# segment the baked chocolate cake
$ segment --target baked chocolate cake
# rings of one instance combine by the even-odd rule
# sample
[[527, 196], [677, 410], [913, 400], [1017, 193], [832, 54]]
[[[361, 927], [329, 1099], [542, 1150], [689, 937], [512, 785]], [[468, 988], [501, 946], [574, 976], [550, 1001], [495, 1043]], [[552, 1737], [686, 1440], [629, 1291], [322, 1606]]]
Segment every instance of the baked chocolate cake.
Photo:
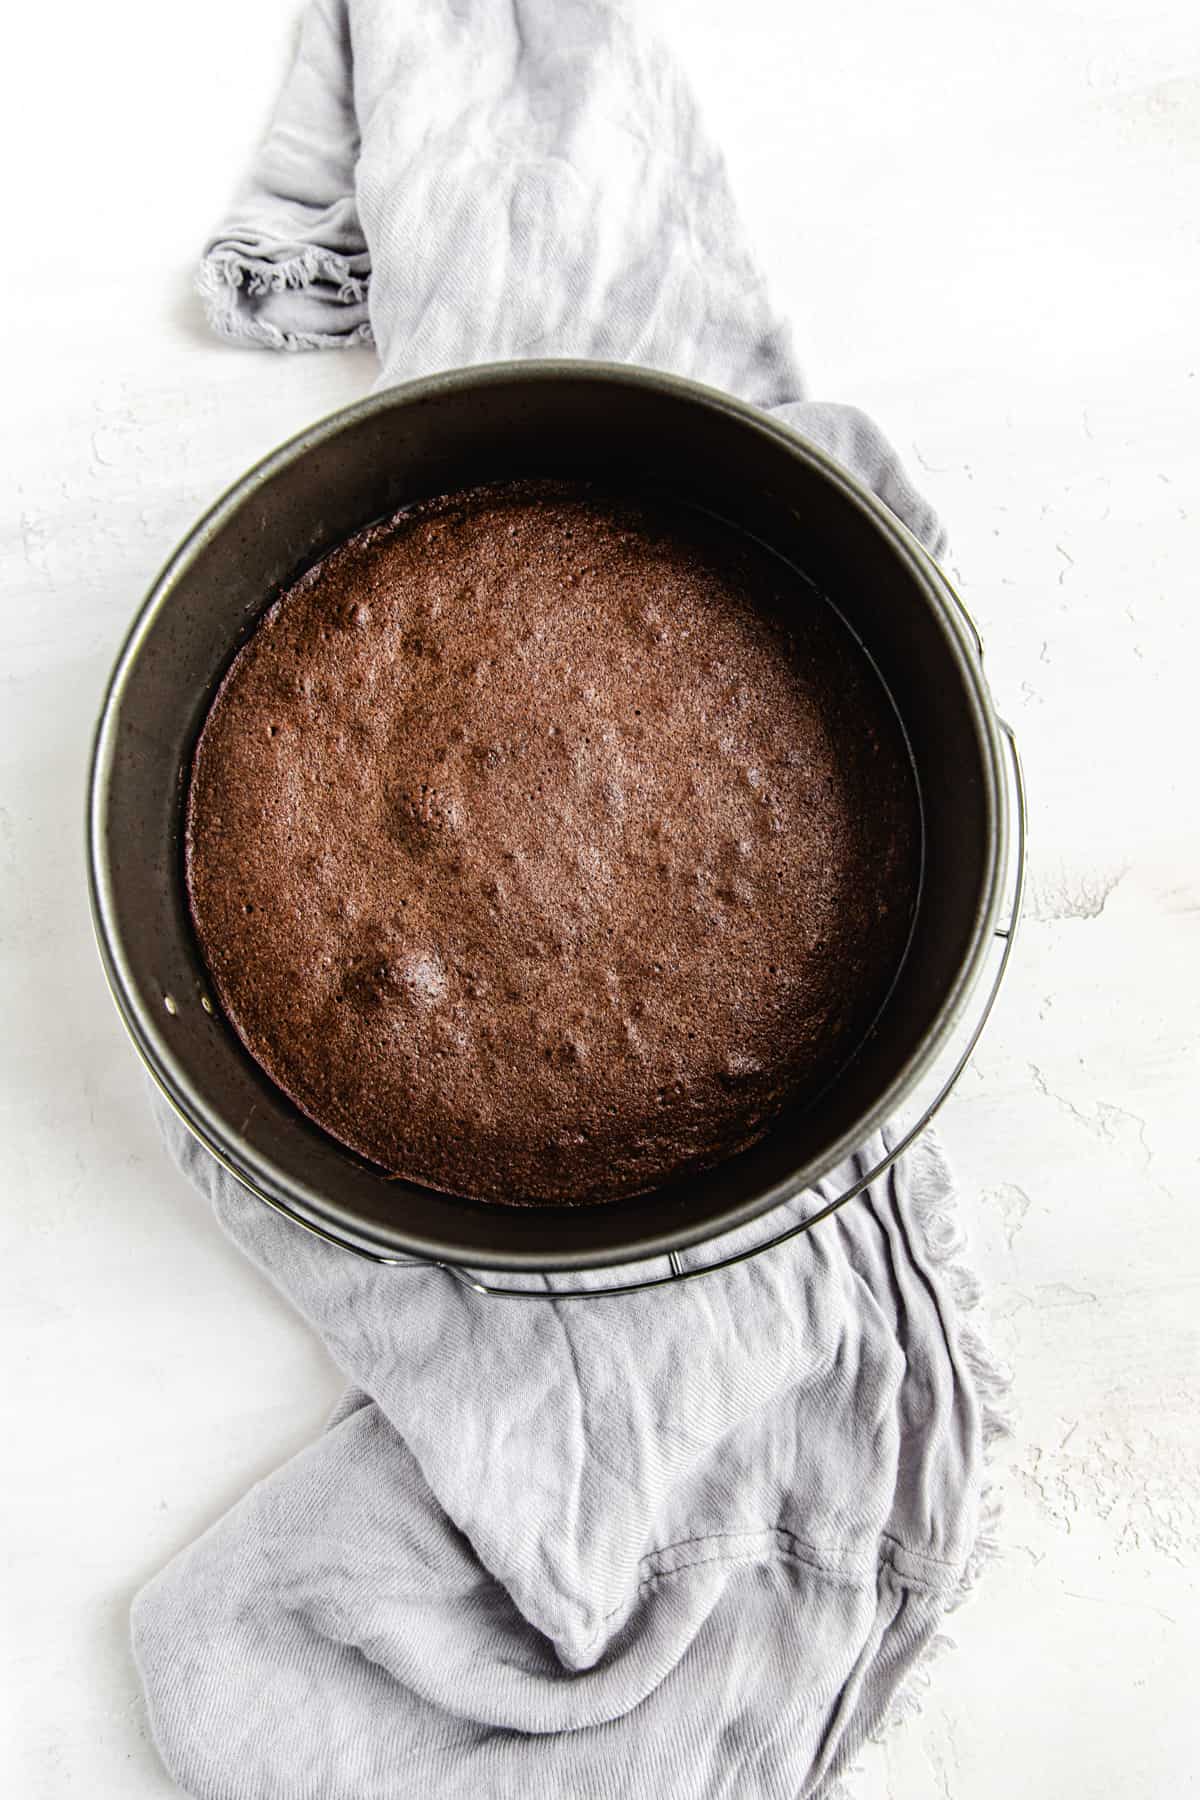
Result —
[[886, 693], [844, 624], [794, 570], [733, 529], [676, 502], [615, 497], [579, 484], [522, 483], [455, 494], [414, 507], [339, 546], [276, 602], [230, 667], [199, 738], [187, 802], [186, 872], [194, 923], [220, 1002], [251, 1056], [313, 1121], [368, 1159], [415, 1182], [480, 1201], [587, 1203], [634, 1195], [735, 1154], [836, 1073], [880, 1006], [904, 952], [919, 877], [919, 812], [907, 750]]

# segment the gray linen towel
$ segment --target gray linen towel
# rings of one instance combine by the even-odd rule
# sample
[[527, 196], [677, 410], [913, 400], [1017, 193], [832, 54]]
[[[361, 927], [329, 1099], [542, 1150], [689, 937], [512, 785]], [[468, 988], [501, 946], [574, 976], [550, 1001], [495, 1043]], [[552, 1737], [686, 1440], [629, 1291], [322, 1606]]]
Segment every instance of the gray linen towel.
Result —
[[[379, 1269], [308, 1236], [245, 1194], [163, 1109], [167, 1146], [234, 1238], [319, 1331], [351, 1385], [323, 1435], [157, 1576], [134, 1603], [134, 1643], [162, 1756], [183, 1787], [206, 1800], [396, 1800], [400, 1797], [828, 1797], [969, 1586], [985, 1545], [984, 1447], [999, 1428], [1001, 1378], [961, 1316], [976, 1294], [961, 1268], [951, 1180], [931, 1135], [813, 1233], [704, 1280], [624, 1299], [485, 1301], [436, 1269]], [[217, 328], [247, 341], [294, 349], [374, 338], [389, 382], [457, 363], [550, 353], [634, 360], [705, 379], [774, 409], [845, 461], [935, 550], [940, 530], [876, 429], [858, 412], [804, 402], [788, 341], [746, 253], [722, 172], [676, 71], [618, 7], [595, 0], [317, 0], [305, 16], [295, 63], [249, 183], [206, 256], [202, 279]], [[793, 1209], [798, 1216], [876, 1165], [887, 1144], [879, 1138]]]

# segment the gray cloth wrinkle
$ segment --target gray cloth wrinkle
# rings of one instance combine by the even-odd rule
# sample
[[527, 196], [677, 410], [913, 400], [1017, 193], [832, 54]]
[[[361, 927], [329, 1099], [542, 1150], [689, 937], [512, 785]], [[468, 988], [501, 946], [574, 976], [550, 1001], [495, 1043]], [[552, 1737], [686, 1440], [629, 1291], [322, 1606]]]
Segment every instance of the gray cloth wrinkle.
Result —
[[[953, 1183], [932, 1133], [816, 1230], [718, 1275], [628, 1298], [488, 1302], [434, 1268], [382, 1269], [311, 1237], [252, 1198], [160, 1107], [166, 1147], [229, 1234], [319, 1333], [349, 1385], [319, 1439], [255, 1489], [138, 1595], [132, 1624], [154, 1732], [167, 1765], [186, 1792], [216, 1800], [394, 1800], [399, 1796], [605, 1797], [650, 1792], [663, 1800], [829, 1797], [971, 1583], [986, 1540], [984, 1445], [1000, 1428], [1000, 1377], [962, 1316], [974, 1293], [961, 1271]], [[459, 364], [545, 354], [643, 362], [724, 388], [777, 415], [857, 474], [935, 552], [942, 531], [875, 425], [858, 410], [806, 400], [789, 339], [745, 245], [722, 166], [674, 63], [625, 7], [602, 0], [311, 0], [270, 129], [232, 211], [207, 246], [201, 278], [215, 329], [248, 343], [298, 350], [374, 339], [383, 385]], [[832, 1174], [803, 1204], [818, 1205], [873, 1168], [889, 1144], [885, 1134]]]
[[[135, 1603], [134, 1634], [158, 1743], [181, 1784], [197, 1795], [630, 1794], [650, 1780], [665, 1796], [827, 1794], [969, 1585], [981, 1542], [984, 1440], [999, 1428], [995, 1375], [958, 1316], [949, 1173], [931, 1137], [813, 1233], [718, 1276], [635, 1299], [523, 1303], [482, 1300], [439, 1271], [379, 1269], [308, 1236], [251, 1197], [161, 1108], [166, 1145], [227, 1230], [320, 1333], [351, 1385], [320, 1440], [267, 1480], [152, 1582]], [[872, 1165], [885, 1145], [878, 1140], [822, 1185], [822, 1197]]]

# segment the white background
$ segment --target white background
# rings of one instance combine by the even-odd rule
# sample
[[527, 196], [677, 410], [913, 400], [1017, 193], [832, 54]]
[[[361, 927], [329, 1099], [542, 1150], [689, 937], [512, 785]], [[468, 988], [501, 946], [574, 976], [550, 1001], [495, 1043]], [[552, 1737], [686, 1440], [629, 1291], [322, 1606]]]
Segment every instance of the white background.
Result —
[[[1200, 53], [1194, 0], [852, 0], [824, 9], [783, 0], [659, 0], [727, 151], [753, 234], [797, 329], [815, 396], [856, 401], [880, 418], [951, 525], [954, 567], [985, 634], [992, 682], [1024, 745], [1034, 802], [1031, 902], [1017, 960], [991, 1030], [946, 1119], [998, 1347], [1015, 1369], [1016, 1436], [1003, 1453], [1004, 1556], [953, 1628], [960, 1649], [940, 1663], [923, 1713], [870, 1754], [857, 1789], [863, 1800], [1173, 1797], [1196, 1791], [1198, 1341], [1197, 1026], [1200, 866], [1196, 787], [1200, 365]], [[138, 1585], [320, 1426], [337, 1384], [320, 1347], [233, 1249], [157, 1150], [140, 1074], [102, 984], [87, 919], [80, 837], [86, 744], [109, 661], [150, 576], [199, 511], [260, 452], [371, 384], [371, 353], [282, 358], [210, 340], [189, 287], [189, 268], [260, 128], [289, 38], [294, 0], [207, 0], [203, 7], [124, 0], [104, 5], [28, 5], [6, 27], [0, 563], [0, 1191], [3, 1201], [3, 1617], [0, 1791], [17, 1799], [147, 1800], [173, 1792], [150, 1743], [127, 1643], [127, 1604]]]

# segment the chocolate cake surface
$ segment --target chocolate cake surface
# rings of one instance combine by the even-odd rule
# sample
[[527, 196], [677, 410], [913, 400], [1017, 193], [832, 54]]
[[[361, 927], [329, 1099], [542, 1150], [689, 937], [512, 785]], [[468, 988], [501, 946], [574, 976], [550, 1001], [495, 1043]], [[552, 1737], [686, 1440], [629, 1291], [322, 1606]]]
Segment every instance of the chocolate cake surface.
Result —
[[673, 501], [614, 496], [580, 484], [518, 483], [426, 501], [338, 547], [272, 606], [229, 669], [199, 738], [187, 799], [186, 874], [194, 924], [221, 1005], [253, 1058], [314, 1122], [368, 1159], [420, 1184], [480, 1201], [590, 1203], [636, 1194], [731, 1155], [760, 1137], [784, 1107], [814, 1094], [847, 1058], [882, 1002], [904, 950], [918, 883], [920, 816], [906, 745], [882, 685], [846, 627], [796, 571], [732, 528]]

